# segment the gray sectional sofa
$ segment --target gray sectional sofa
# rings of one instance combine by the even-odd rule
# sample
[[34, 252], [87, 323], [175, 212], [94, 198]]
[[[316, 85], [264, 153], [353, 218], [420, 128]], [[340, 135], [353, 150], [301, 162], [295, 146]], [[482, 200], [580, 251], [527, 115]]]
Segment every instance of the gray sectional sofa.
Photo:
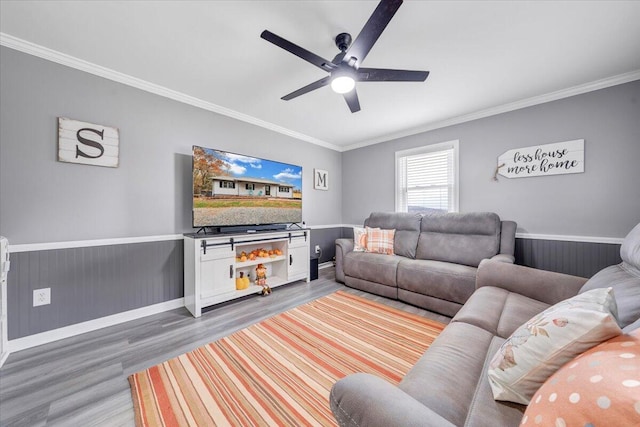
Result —
[[514, 255], [516, 223], [511, 221], [501, 221], [496, 213], [473, 213], [419, 214], [374, 212], [365, 221], [364, 226], [396, 230], [394, 240], [394, 256], [353, 251], [354, 244], [352, 239], [336, 239], [336, 280], [354, 288], [401, 301], [449, 316], [454, 316], [475, 290], [476, 270], [481, 261], [486, 258], [513, 263]]
[[[622, 263], [605, 269], [588, 279], [487, 260], [481, 262], [477, 272], [476, 291], [397, 387], [377, 377], [367, 374], [352, 374], [338, 381], [331, 390], [330, 399], [331, 408], [340, 426], [419, 426], [423, 427], [470, 426], [481, 427], [518, 426], [527, 406], [494, 400], [487, 374], [489, 362], [502, 344], [519, 326], [550, 306], [575, 295], [595, 288], [612, 287], [616, 298], [619, 325], [625, 334], [640, 328], [640, 223], [626, 238], [621, 248]], [[620, 421], [617, 425], [640, 425], [640, 414], [636, 419]], [[588, 385], [597, 388], [599, 384]]]

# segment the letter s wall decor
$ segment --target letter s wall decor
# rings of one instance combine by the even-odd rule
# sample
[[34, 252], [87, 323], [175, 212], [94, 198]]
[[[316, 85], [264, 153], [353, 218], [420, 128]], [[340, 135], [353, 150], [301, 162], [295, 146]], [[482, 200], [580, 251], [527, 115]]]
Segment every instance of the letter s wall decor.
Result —
[[59, 116], [58, 121], [59, 128], [58, 133], [58, 160], [64, 162], [110, 167], [118, 167], [119, 163], [119, 129], [60, 117]]

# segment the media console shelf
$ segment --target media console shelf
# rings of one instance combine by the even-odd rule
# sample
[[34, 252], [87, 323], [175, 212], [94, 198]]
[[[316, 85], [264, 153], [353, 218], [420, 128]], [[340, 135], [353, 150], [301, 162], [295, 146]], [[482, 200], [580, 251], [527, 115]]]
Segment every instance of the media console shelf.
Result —
[[[255, 269], [258, 264], [263, 264], [267, 270], [267, 284], [272, 288], [299, 280], [309, 281], [309, 229], [262, 232], [240, 234], [222, 234], [216, 235], [184, 234], [184, 295], [185, 307], [196, 317], [201, 317], [202, 308], [244, 296], [259, 293], [263, 287], [255, 285]], [[251, 280], [248, 289], [236, 290], [236, 278], [240, 277], [241, 272]], [[251, 252], [263, 250], [263, 256], [250, 259]], [[247, 259], [241, 257], [244, 252]]]

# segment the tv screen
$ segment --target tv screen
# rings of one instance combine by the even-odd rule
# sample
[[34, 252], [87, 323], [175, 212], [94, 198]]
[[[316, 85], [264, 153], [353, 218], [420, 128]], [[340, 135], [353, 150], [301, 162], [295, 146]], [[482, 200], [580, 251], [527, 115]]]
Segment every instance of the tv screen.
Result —
[[302, 221], [302, 167], [294, 165], [197, 146], [193, 146], [192, 172], [193, 178], [193, 227], [212, 227], [298, 223]]

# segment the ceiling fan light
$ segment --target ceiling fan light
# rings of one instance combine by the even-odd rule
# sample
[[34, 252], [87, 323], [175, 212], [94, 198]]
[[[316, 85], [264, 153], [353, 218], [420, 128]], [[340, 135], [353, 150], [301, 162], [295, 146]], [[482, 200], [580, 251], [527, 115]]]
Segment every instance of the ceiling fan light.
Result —
[[341, 94], [347, 93], [353, 90], [355, 86], [355, 81], [352, 77], [343, 75], [344, 76], [338, 76], [332, 79], [331, 83], [331, 87], [334, 92]]

